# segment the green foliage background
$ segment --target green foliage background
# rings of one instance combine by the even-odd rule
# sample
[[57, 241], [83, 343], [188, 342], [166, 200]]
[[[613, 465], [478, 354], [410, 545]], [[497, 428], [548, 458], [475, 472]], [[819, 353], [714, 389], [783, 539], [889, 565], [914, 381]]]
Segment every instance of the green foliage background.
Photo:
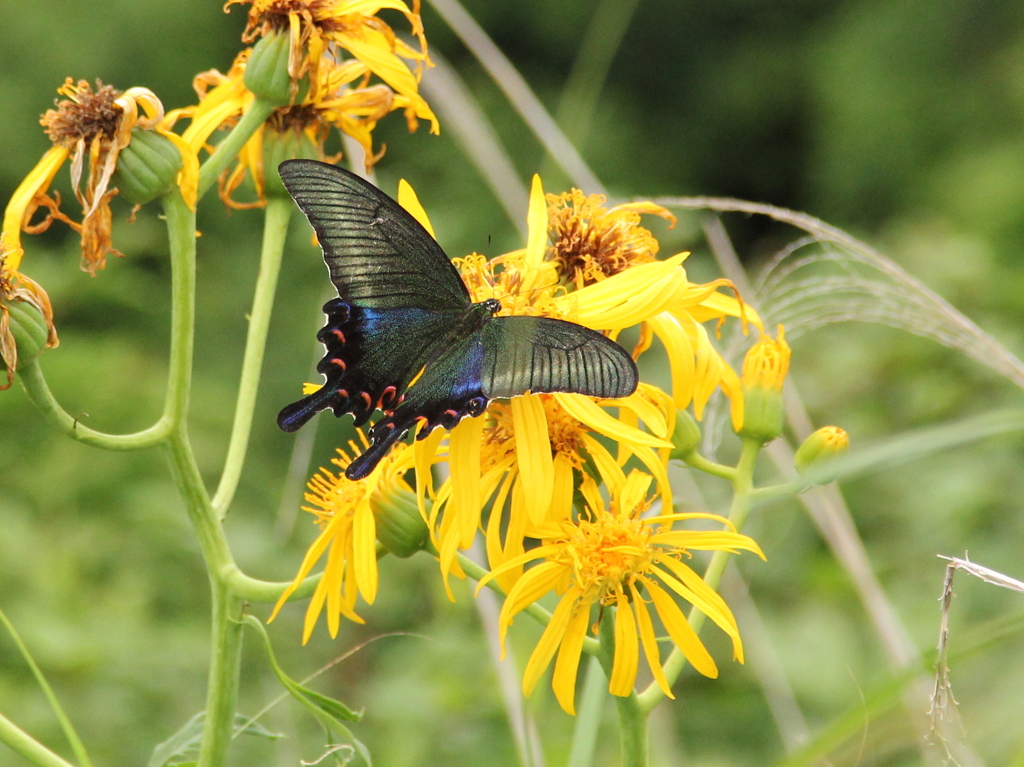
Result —
[[[689, 3], [640, 0], [607, 76], [592, 123], [565, 122], [595, 172], [619, 197], [721, 193], [810, 212], [876, 245], [1019, 354], [1024, 303], [1024, 5], [1006, 0], [857, 0]], [[50, 432], [17, 386], [0, 395], [0, 602], [37, 656], [99, 765], [136, 765], [202, 706], [207, 644], [207, 588], [197, 548], [160, 454], [112, 454], [72, 443]], [[358, 730], [382, 765], [512, 765], [516, 757], [471, 598], [448, 603], [429, 559], [386, 563], [379, 601], [333, 642], [319, 629], [307, 648], [298, 648], [301, 606], [291, 606], [270, 629], [283, 662], [298, 677], [362, 642], [385, 635], [325, 674], [320, 688], [368, 712]], [[226, 70], [237, 50], [245, 12], [198, 0], [154, 4], [115, 0], [105, 3], [3, 3], [0, 7], [0, 199], [5, 200], [49, 145], [37, 122], [65, 76], [153, 88], [169, 109], [192, 103], [191, 76], [210, 67]], [[77, 238], [60, 225], [29, 241], [24, 269], [51, 293], [62, 343], [42, 364], [65, 409], [96, 428], [124, 432], [153, 421], [163, 398], [169, 290], [163, 228], [150, 210], [129, 226], [121, 207], [114, 242], [125, 254], [94, 279], [77, 270]], [[1022, 578], [1022, 439], [1001, 437], [843, 485], [875, 569], [922, 652], [936, 643], [943, 567], [936, 554], [961, 555]], [[814, 733], [851, 710], [890, 676], [882, 651], [845, 574], [797, 503], [781, 503], [756, 513], [750, 529], [770, 559], [740, 563], [783, 668]], [[817, 421], [847, 427], [855, 444], [1020, 401], [1017, 388], [957, 353], [896, 330], [848, 323], [815, 332], [795, 344], [792, 377]], [[251, 449], [229, 527], [241, 566], [259, 578], [290, 579], [314, 530], [297, 507], [298, 489], [285, 483], [294, 437], [278, 432], [273, 416], [311, 373], [327, 280], [304, 226], [295, 225], [284, 265]], [[226, 212], [209, 199], [199, 218], [199, 329], [191, 427], [201, 466], [212, 482], [223, 460], [257, 259], [259, 212]], [[724, 662], [720, 681], [687, 677], [653, 720], [654, 765], [769, 763], [783, 756], [782, 744], [751, 668]], [[396, 114], [376, 134], [389, 148], [377, 170], [386, 191], [403, 175], [417, 190], [448, 253], [502, 252], [516, 245], [515, 231], [448, 131], [409, 135]], [[468, 0], [465, 4], [555, 113], [595, 3], [545, 0], [502, 3]], [[1018, 722], [1024, 679], [1019, 630], [956, 662], [952, 677], [968, 738], [988, 764], [1024, 764], [1024, 736]], [[428, 6], [423, 13], [431, 48], [454, 64], [494, 123], [523, 179], [543, 168], [549, 192], [567, 184], [476, 62]], [[59, 733], [31, 678], [5, 636], [0, 639], [0, 711], [63, 753]], [[920, 763], [906, 715], [868, 722], [832, 755], [832, 764], [891, 765]], [[320, 754], [321, 738], [287, 702], [268, 714], [264, 724], [290, 738], [242, 743], [236, 764], [293, 764]], [[954, 650], [982, 636], [988, 621], [1024, 611], [1023, 597], [961, 577], [951, 623]], [[759, 220], [726, 219], [742, 257], [753, 269], [790, 235]], [[572, 724], [543, 690], [531, 699], [552, 765], [563, 763]], [[254, 641], [249, 644], [243, 699], [250, 714], [279, 692]], [[694, 249], [691, 273], [702, 280], [715, 274], [695, 221], [686, 219], [665, 241], [665, 250]], [[345, 423], [322, 418], [312, 460], [321, 466], [348, 434]], [[598, 764], [618, 763], [615, 725], [610, 713]], [[538, 631], [522, 619], [514, 646], [523, 659]], [[0, 764], [19, 763], [0, 750]]]

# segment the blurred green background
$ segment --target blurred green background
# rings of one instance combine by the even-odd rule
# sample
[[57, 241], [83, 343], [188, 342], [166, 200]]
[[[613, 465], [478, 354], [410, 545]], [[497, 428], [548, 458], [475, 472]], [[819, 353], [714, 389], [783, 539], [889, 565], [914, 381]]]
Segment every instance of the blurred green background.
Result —
[[[618, 12], [625, 28], [589, 122], [572, 109], [564, 127], [613, 196], [729, 195], [807, 211], [872, 243], [1019, 354], [1024, 294], [1024, 5], [1006, 0], [798, 0], [689, 3], [623, 0]], [[99, 765], [136, 765], [203, 706], [208, 625], [206, 580], [196, 544], [159, 453], [110, 454], [70, 442], [49, 431], [17, 385], [0, 396], [0, 601], [53, 683]], [[298, 647], [302, 606], [290, 606], [270, 629], [283, 664], [298, 678], [363, 642], [388, 633], [323, 675], [320, 688], [368, 712], [356, 729], [382, 765], [513, 765], [516, 755], [474, 606], [464, 587], [456, 604], [448, 603], [428, 557], [385, 563], [379, 600], [333, 641], [319, 628], [307, 648]], [[66, 76], [153, 89], [169, 109], [192, 103], [191, 76], [209, 68], [227, 69], [238, 47], [246, 9], [197, 0], [22, 3], [0, 2], [0, 199], [5, 200], [49, 145], [37, 121]], [[844, 714], [859, 722], [829, 756], [832, 765], [921, 764], [909, 717], [897, 704], [889, 716], [871, 720], [864, 700], [892, 677], [883, 651], [846, 574], [797, 503], [779, 503], [757, 512], [749, 529], [768, 554], [767, 564], [748, 557], [739, 564], [766, 627], [762, 650], [774, 654], [814, 737]], [[28, 241], [25, 269], [52, 297], [62, 343], [42, 364], [63, 407], [95, 428], [121, 432], [146, 426], [158, 415], [163, 396], [170, 287], [163, 228], [151, 209], [129, 226], [126, 205], [116, 209], [115, 246], [126, 254], [93, 279], [78, 270], [77, 237], [60, 224]], [[1018, 578], [1024, 577], [1022, 439], [1003, 436], [842, 485], [876, 573], [921, 652], [937, 642], [943, 554], [962, 555]], [[956, 351], [891, 328], [845, 323], [809, 334], [794, 344], [793, 377], [817, 424], [838, 423], [850, 431], [854, 444], [1019, 402], [1019, 389]], [[286, 479], [294, 438], [277, 430], [273, 417], [311, 374], [327, 282], [322, 261], [296, 218], [282, 274], [251, 450], [228, 527], [236, 554], [246, 572], [267, 579], [290, 579], [314, 533]], [[230, 211], [208, 199], [200, 211], [198, 335], [191, 432], [203, 471], [213, 484], [223, 460], [258, 255], [259, 211]], [[1024, 675], [1019, 630], [992, 634], [991, 622], [1024, 612], [1024, 597], [960, 576], [951, 622], [954, 652], [990, 640], [954, 664], [952, 677], [968, 741], [988, 765], [1024, 764]], [[786, 753], [753, 667], [723, 662], [719, 681], [686, 676], [652, 720], [653, 764], [771, 764]], [[448, 253], [499, 253], [517, 245], [517, 232], [444, 124], [441, 137], [408, 133], [399, 114], [382, 122], [375, 137], [389, 147], [377, 171], [387, 192], [402, 175], [414, 184]], [[609, 3], [533, 0], [508, 3], [468, 0], [464, 3], [554, 113], [581, 95], [564, 91], [592, 17]], [[423, 15], [431, 48], [454, 65], [494, 124], [522, 180], [543, 168], [548, 192], [568, 185], [483, 70], [429, 6]], [[46, 704], [7, 636], [0, 638], [0, 711], [64, 754], [64, 747]], [[288, 702], [262, 720], [290, 737], [275, 743], [243, 738], [234, 763], [288, 765], [319, 756], [323, 739]], [[725, 221], [747, 266], [754, 269], [794, 234], [758, 219], [731, 216]], [[545, 685], [530, 700], [551, 764], [564, 764], [573, 722], [556, 707]], [[249, 641], [243, 685], [243, 712], [254, 713], [279, 692], [256, 643]], [[694, 217], [683, 217], [663, 249], [693, 249], [690, 272], [702, 280], [717, 275]], [[347, 434], [345, 422], [323, 417], [312, 460], [321, 466]], [[610, 705], [597, 764], [618, 764], [616, 727]], [[525, 618], [516, 624], [513, 647], [523, 660], [539, 633]], [[726, 645], [707, 632], [717, 657], [727, 658]], [[0, 764], [21, 764], [0, 746]]]

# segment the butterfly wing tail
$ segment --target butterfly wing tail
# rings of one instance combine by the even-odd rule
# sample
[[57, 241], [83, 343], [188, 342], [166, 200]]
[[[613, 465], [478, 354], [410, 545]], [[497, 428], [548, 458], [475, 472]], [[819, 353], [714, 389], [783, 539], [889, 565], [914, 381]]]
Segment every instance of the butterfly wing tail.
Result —
[[286, 406], [278, 414], [277, 421], [279, 428], [286, 432], [295, 432], [308, 422], [315, 414], [330, 407], [336, 407], [340, 402], [341, 398], [335, 387], [328, 385], [302, 399]]

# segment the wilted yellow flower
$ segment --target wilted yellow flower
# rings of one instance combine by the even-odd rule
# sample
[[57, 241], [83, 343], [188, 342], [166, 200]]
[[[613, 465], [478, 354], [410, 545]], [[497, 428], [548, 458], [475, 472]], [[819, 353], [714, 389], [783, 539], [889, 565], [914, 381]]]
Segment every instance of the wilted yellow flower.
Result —
[[661, 656], [649, 606], [653, 607], [672, 640], [699, 673], [716, 678], [716, 664], [676, 602], [681, 597], [706, 615], [732, 639], [734, 660], [744, 660], [738, 626], [727, 604], [683, 559], [698, 550], [750, 551], [764, 557], [754, 540], [730, 530], [718, 531], [673, 530], [674, 523], [694, 519], [711, 519], [729, 527], [728, 520], [709, 513], [663, 514], [646, 518], [642, 516], [649, 505], [648, 490], [652, 478], [635, 470], [612, 495], [611, 509], [606, 508], [594, 482], [588, 479], [581, 485], [588, 507], [576, 518], [549, 524], [539, 546], [494, 570], [481, 581], [481, 585], [509, 570], [535, 561], [507, 594], [498, 623], [503, 648], [509, 626], [519, 612], [552, 590], [561, 598], [525, 669], [523, 692], [529, 696], [557, 652], [552, 684], [559, 705], [570, 714], [574, 713], [574, 691], [581, 652], [588, 629], [595, 632], [614, 607], [614, 656], [608, 691], [617, 696], [628, 696], [634, 688], [641, 647], [653, 675], [666, 695], [673, 697], [661, 665]]
[[[233, 4], [250, 4], [248, 22], [242, 38], [246, 43], [271, 34], [286, 34], [290, 36], [289, 73], [294, 82], [309, 74], [312, 83], [319, 79], [318, 69], [330, 60], [341, 60], [332, 46], [345, 50], [364, 66], [366, 72], [374, 74], [405, 100], [403, 104], [410, 129], [414, 131], [417, 118], [431, 120], [433, 134], [439, 131], [438, 120], [418, 92], [420, 69], [424, 62], [428, 62], [427, 45], [419, 12], [419, 1], [414, 2], [412, 11], [402, 0], [227, 0], [225, 11]], [[381, 9], [393, 9], [405, 15], [419, 44], [419, 50], [411, 48], [398, 38], [390, 27], [376, 15]], [[416, 62], [415, 71], [411, 70], [403, 59]]]
[[[323, 576], [316, 588], [306, 612], [303, 633], [303, 643], [307, 642], [321, 613], [326, 605], [328, 630], [332, 637], [337, 636], [341, 615], [359, 624], [364, 622], [354, 610], [359, 595], [369, 604], [373, 604], [378, 588], [376, 529], [373, 505], [377, 499], [397, 489], [412, 493], [412, 489], [404, 480], [404, 474], [413, 468], [413, 450], [401, 443], [362, 480], [349, 481], [343, 473], [352, 460], [350, 454], [338, 449], [338, 457], [331, 462], [342, 471], [337, 474], [324, 467], [310, 480], [305, 498], [310, 505], [301, 507], [315, 516], [321, 532], [307, 552], [293, 582], [280, 597], [271, 616], [272, 620], [293, 592], [309, 574], [318, 561], [326, 554]], [[361, 431], [362, 448], [350, 443], [351, 456], [369, 445]]]
[[[98, 82], [96, 91], [85, 81], [75, 82], [69, 77], [57, 92], [68, 97], [43, 115], [41, 122], [55, 145], [20, 185], [5, 212], [3, 234], [8, 253], [17, 253], [11, 268], [16, 268], [21, 253], [19, 229], [33, 233], [45, 230], [54, 218], [62, 220], [81, 234], [82, 268], [93, 274], [104, 267], [107, 253], [122, 255], [112, 246], [110, 201], [118, 191], [109, 187], [120, 153], [130, 144], [133, 128], [157, 131], [181, 150], [186, 146], [163, 125], [164, 111], [161, 102], [149, 89], [136, 87], [123, 92]], [[59, 210], [59, 197], [51, 198], [47, 192], [57, 170], [70, 156], [72, 183], [83, 210], [82, 222], [74, 221]], [[198, 176], [198, 162], [182, 151], [183, 166], [177, 179], [190, 205], [195, 205], [194, 193], [188, 198]], [[32, 215], [42, 205], [49, 209], [48, 218], [34, 226], [29, 223]], [[82, 183], [87, 161], [89, 175]]]

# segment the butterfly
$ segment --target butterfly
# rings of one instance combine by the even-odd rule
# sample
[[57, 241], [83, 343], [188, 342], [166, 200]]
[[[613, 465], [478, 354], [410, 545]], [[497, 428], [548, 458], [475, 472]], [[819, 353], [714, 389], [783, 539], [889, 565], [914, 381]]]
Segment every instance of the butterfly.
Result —
[[336, 416], [352, 413], [357, 427], [364, 425], [378, 408], [384, 414], [369, 431], [369, 447], [345, 469], [350, 480], [366, 478], [395, 443], [419, 423], [419, 440], [437, 427], [452, 428], [463, 418], [481, 416], [491, 399], [545, 392], [572, 392], [602, 398], [626, 397], [636, 390], [639, 375], [633, 359], [622, 347], [598, 332], [567, 321], [533, 316], [495, 316], [502, 304], [495, 298], [474, 303], [456, 268], [434, 238], [404, 208], [370, 183], [339, 167], [318, 161], [295, 159], [279, 164], [280, 179], [315, 231], [338, 296], [323, 306], [328, 321], [316, 336], [327, 350], [316, 369], [327, 378], [321, 389], [283, 408], [276, 422], [286, 432], [296, 431], [318, 412], [331, 407]]

